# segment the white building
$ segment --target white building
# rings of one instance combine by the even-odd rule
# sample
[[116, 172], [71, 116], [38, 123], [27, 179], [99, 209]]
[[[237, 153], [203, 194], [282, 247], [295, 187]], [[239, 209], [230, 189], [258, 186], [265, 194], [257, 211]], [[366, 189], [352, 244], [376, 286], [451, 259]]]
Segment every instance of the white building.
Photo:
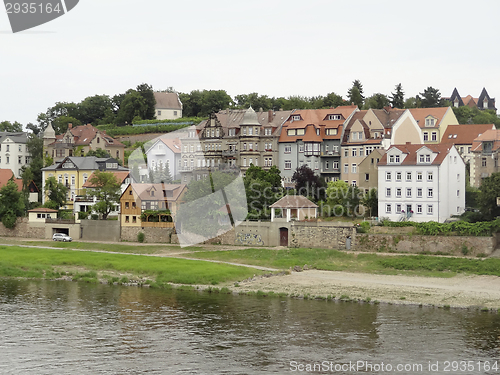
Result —
[[145, 145], [146, 149], [147, 161], [148, 170], [155, 172], [168, 166], [171, 177], [175, 180], [180, 178], [181, 143], [179, 138], [169, 138], [167, 133], [167, 135], [157, 138], [149, 142]]
[[17, 179], [21, 177], [21, 168], [28, 165], [30, 162], [30, 154], [27, 148], [27, 133], [19, 132], [0, 132], [0, 169], [11, 169]]
[[378, 208], [379, 216], [395, 221], [408, 220], [420, 222], [431, 221], [443, 222], [452, 216], [462, 214], [465, 208], [465, 184], [466, 174], [465, 163], [454, 146], [449, 144], [412, 144], [408, 143], [404, 145], [393, 145], [382, 158], [378, 165]]
[[161, 120], [182, 118], [182, 104], [177, 93], [159, 92], [154, 92], [154, 96], [156, 101], [155, 108], [156, 115], [156, 119]]

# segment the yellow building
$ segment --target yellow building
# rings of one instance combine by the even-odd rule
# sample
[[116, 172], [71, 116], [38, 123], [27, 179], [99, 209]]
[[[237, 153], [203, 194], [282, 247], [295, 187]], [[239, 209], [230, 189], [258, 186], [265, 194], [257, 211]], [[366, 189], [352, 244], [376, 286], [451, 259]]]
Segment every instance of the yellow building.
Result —
[[[42, 188], [44, 189], [46, 181], [49, 177], [55, 177], [58, 182], [63, 184], [68, 188], [67, 197], [67, 203], [64, 209], [73, 209], [75, 200], [84, 195], [85, 191], [83, 186], [92, 173], [97, 170], [106, 171], [128, 171], [128, 169], [119, 166], [117, 160], [113, 158], [98, 158], [93, 156], [91, 157], [67, 157], [51, 166], [42, 169]], [[47, 192], [44, 190], [42, 195], [42, 204], [47, 200]]]
[[446, 131], [449, 125], [458, 125], [458, 121], [451, 107], [438, 107], [436, 108], [417, 108], [409, 109], [413, 117], [422, 131], [424, 144], [436, 144], [441, 142]]

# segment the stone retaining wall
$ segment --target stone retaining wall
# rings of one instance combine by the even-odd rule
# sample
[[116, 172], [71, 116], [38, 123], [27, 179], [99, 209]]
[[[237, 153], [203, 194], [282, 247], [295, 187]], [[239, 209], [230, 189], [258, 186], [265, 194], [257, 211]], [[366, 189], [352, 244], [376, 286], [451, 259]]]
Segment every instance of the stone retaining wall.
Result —
[[149, 243], [171, 243], [171, 236], [174, 230], [173, 228], [166, 228], [144, 227], [144, 230], [140, 227], [125, 227], [121, 226], [121, 240], [131, 242], [138, 242], [137, 237], [138, 233], [142, 231], [145, 235], [145, 239], [144, 242]]
[[15, 237], [30, 238], [41, 239], [45, 238], [45, 230], [44, 226], [30, 226], [29, 222], [27, 217], [23, 217], [17, 219], [15, 227], [11, 229], [6, 228], [0, 221], [0, 236], [5, 237]]
[[411, 235], [361, 234], [357, 234], [357, 241], [356, 245], [353, 249], [361, 251], [376, 252], [391, 252], [424, 253], [428, 252], [433, 253], [438, 253], [461, 256], [465, 255], [470, 256], [475, 256], [479, 254], [490, 255], [494, 250], [496, 246], [496, 237], [476, 237], [454, 236], [433, 236]]

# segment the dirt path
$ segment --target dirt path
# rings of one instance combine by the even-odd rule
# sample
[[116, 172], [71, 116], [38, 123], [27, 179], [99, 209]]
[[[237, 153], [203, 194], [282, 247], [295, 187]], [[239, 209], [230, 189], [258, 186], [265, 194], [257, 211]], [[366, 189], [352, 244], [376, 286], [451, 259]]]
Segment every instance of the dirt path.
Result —
[[293, 272], [289, 275], [261, 279], [239, 284], [242, 291], [266, 291], [283, 292], [288, 294], [318, 296], [326, 297], [330, 295], [338, 297], [345, 296], [356, 299], [377, 301], [401, 304], [417, 304], [458, 307], [484, 307], [496, 309], [500, 309], [500, 278], [495, 276], [466, 276], [460, 275], [450, 278], [432, 278], [394, 275], [382, 275], [342, 272], [311, 270], [301, 272]]

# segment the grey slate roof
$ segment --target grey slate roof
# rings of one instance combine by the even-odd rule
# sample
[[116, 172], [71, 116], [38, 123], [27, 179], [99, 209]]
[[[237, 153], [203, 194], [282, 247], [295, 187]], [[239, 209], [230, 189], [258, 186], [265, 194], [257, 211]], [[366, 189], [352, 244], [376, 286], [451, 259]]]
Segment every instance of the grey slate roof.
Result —
[[[47, 171], [59, 169], [62, 164], [67, 160], [70, 160], [74, 164], [77, 169], [82, 170], [95, 170], [99, 169], [99, 164], [105, 163], [106, 161], [117, 162], [115, 158], [98, 158], [94, 156], [89, 156], [85, 157], [67, 157], [60, 161], [50, 166], [46, 167], [41, 170]], [[117, 168], [112, 171], [128, 171], [128, 169], [120, 166]]]
[[13, 142], [17, 143], [26, 144], [27, 142], [27, 133], [21, 132], [0, 132], [0, 143], [4, 141], [6, 138], [10, 138]]

